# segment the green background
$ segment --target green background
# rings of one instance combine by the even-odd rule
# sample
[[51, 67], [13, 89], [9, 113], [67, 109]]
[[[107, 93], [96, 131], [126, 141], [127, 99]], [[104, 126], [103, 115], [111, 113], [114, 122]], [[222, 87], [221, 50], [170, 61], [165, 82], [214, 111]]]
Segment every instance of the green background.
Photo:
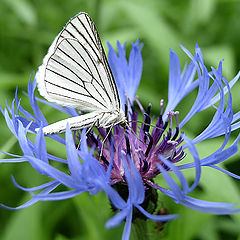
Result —
[[[116, 41], [126, 42], [128, 53], [132, 42], [138, 38], [145, 44], [142, 52], [144, 64], [142, 80], [137, 94], [144, 106], [152, 102], [153, 115], [160, 112], [159, 103], [160, 99], [167, 99], [169, 47], [180, 55], [181, 67], [188, 60], [181, 50], [179, 44], [185, 45], [192, 53], [197, 42], [202, 49], [207, 66], [217, 67], [219, 61], [224, 58], [224, 75], [229, 81], [236, 75], [240, 68], [240, 1], [235, 0], [195, 0], [191, 1], [165, 0], [115, 0], [68, 0], [0, 0], [0, 105], [6, 107], [5, 100], [12, 101], [16, 86], [19, 86], [19, 95], [22, 99], [22, 106], [29, 109], [27, 97], [23, 93], [27, 88], [28, 80], [36, 71], [54, 38], [70, 18], [80, 11], [85, 11], [91, 16], [96, 24], [106, 51], [106, 40], [116, 47]], [[101, 193], [96, 196], [91, 196], [84, 194], [73, 199], [56, 202], [41, 202], [27, 209], [16, 211], [0, 209], [0, 239], [6, 240], [19, 239], [54, 239], [58, 240], [69, 239], [121, 239], [123, 224], [117, 228], [109, 230], [104, 229], [104, 223], [111, 215], [110, 207], [105, 194]], [[175, 204], [171, 199], [159, 194], [159, 206], [167, 207], [170, 213], [179, 213], [180, 217], [176, 220], [169, 222], [161, 232], [156, 233], [156, 223], [149, 222], [149, 232], [147, 236], [151, 239], [183, 240], [198, 239], [206, 240], [229, 239], [240, 239], [240, 213], [232, 216], [217, 216], [197, 212]], [[27, 164], [0, 164], [0, 202], [12, 206], [17, 206], [29, 199], [29, 195], [14, 187], [9, 175], [13, 174], [21, 185], [28, 187], [34, 186], [44, 182], [45, 178], [36, 172]], [[203, 172], [199, 188], [191, 195], [205, 200], [233, 202], [238, 204], [240, 200], [240, 182], [211, 169], [205, 168]], [[21, 154], [17, 142], [8, 129], [2, 116], [0, 116], [1, 125], [0, 150]], [[200, 113], [182, 129], [192, 138], [201, 132], [210, 120], [211, 110], [204, 113]], [[205, 156], [221, 145], [223, 138], [206, 141], [197, 145], [201, 158]], [[193, 92], [176, 110], [180, 110], [180, 120], [187, 113], [197, 93]], [[239, 155], [228, 160], [224, 167], [240, 175]], [[45, 106], [41, 107], [50, 123], [65, 116]], [[239, 110], [240, 90], [239, 83], [233, 88], [234, 107], [235, 111]], [[55, 145], [49, 145], [49, 152], [64, 156], [64, 151]], [[184, 173], [191, 183], [194, 176], [193, 171], [187, 169]], [[160, 176], [157, 181], [161, 186], [164, 181]], [[232, 141], [237, 133], [233, 133]]]

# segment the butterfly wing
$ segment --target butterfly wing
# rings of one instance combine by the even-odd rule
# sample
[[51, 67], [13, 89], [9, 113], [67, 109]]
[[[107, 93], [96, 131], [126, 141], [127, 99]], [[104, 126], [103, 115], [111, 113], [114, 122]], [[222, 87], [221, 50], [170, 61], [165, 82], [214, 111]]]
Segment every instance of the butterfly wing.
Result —
[[43, 61], [43, 63], [39, 68], [36, 77], [40, 94], [48, 100], [66, 106], [74, 107], [84, 111], [103, 111], [120, 110], [120, 102], [118, 93], [114, 79], [107, 60], [96, 28], [90, 17], [85, 13], [80, 13], [69, 21], [57, 37], [56, 37]]

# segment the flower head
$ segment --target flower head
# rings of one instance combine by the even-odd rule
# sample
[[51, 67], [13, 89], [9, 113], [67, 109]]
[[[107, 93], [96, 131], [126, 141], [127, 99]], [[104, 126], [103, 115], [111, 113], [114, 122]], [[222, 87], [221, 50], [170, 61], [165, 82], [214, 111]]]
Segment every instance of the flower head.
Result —
[[[155, 120], [151, 115], [151, 104], [145, 110], [135, 95], [141, 77], [142, 67], [142, 61], [141, 54], [142, 46], [138, 41], [132, 44], [133, 47], [128, 62], [125, 56], [125, 47], [118, 42], [118, 56], [109, 43], [109, 62], [117, 84], [121, 100], [122, 108], [128, 102], [131, 110], [127, 112], [129, 126], [125, 129], [117, 125], [110, 129], [85, 130], [71, 132], [68, 125], [66, 129], [65, 139], [62, 135], [54, 135], [44, 136], [42, 128], [48, 124], [38, 105], [38, 100], [58, 110], [73, 116], [78, 116], [76, 110], [66, 107], [62, 107], [36, 98], [34, 94], [36, 86], [36, 81], [29, 81], [28, 94], [33, 113], [28, 112], [20, 105], [20, 101], [17, 96], [17, 91], [11, 107], [7, 105], [7, 109], [1, 109], [9, 128], [17, 139], [22, 150], [23, 156], [6, 153], [13, 158], [0, 160], [3, 162], [28, 162], [40, 173], [54, 179], [42, 185], [30, 188], [23, 188], [13, 179], [15, 185], [21, 189], [32, 193], [32, 199], [14, 210], [30, 206], [39, 201], [61, 200], [74, 197], [84, 192], [88, 192], [94, 195], [104, 190], [117, 214], [107, 221], [106, 227], [113, 227], [119, 225], [124, 219], [126, 221], [122, 239], [129, 239], [131, 228], [131, 223], [137, 218], [148, 218], [154, 221], [170, 221], [178, 216], [174, 214], [160, 215], [154, 215], [157, 209], [157, 190], [165, 194], [178, 203], [195, 210], [216, 214], [230, 214], [240, 211], [234, 204], [204, 201], [188, 196], [199, 184], [203, 165], [211, 167], [239, 179], [240, 177], [223, 169], [215, 164], [223, 162], [238, 151], [237, 145], [240, 139], [240, 134], [235, 140], [230, 147], [226, 147], [232, 131], [240, 128], [239, 113], [233, 114], [231, 88], [239, 78], [240, 73], [229, 83], [222, 75], [222, 61], [216, 69], [212, 68], [211, 73], [206, 68], [200, 48], [196, 45], [195, 56], [182, 46], [183, 51], [190, 57], [191, 62], [181, 71], [178, 56], [171, 49], [170, 54], [170, 67], [168, 101], [165, 107], [164, 101], [160, 99], [160, 113]], [[210, 107], [215, 109], [215, 114], [206, 129], [192, 140], [184, 134], [184, 125], [196, 114]], [[224, 140], [220, 148], [205, 158], [201, 159], [196, 148], [195, 144], [224, 134]], [[179, 123], [178, 116], [182, 113], [174, 110], [183, 98], [195, 88], [198, 88], [198, 94], [188, 114]], [[67, 160], [48, 153], [45, 138], [49, 137], [66, 147]], [[183, 174], [183, 169], [192, 168], [195, 172], [195, 181], [190, 186]], [[67, 166], [69, 173], [63, 172], [56, 168], [52, 162], [59, 162]], [[168, 188], [154, 182], [159, 175], [163, 176]], [[60, 185], [65, 185], [69, 190], [57, 192], [53, 191]], [[193, 157], [193, 162], [185, 164], [183, 160], [187, 155]], [[29, 139], [27, 133], [36, 135], [34, 142]], [[138, 120], [141, 114], [144, 121]], [[39, 128], [37, 134], [35, 128]], [[180, 184], [175, 181], [176, 177]]]

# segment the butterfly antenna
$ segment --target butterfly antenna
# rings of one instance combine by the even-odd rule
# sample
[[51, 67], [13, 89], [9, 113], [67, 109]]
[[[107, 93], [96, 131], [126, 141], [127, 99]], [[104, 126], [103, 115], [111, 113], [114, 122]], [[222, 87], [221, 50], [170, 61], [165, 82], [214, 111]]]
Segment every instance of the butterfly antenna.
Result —
[[143, 142], [145, 141], [142, 141], [139, 137], [130, 126], [127, 122], [125, 123], [128, 129], [136, 136], [138, 140], [144, 144], [147, 144]]
[[164, 130], [164, 128], [161, 128], [156, 126], [149, 123], [147, 123], [137, 120], [130, 120], [129, 123], [133, 122], [140, 123], [141, 123], [148, 126], [161, 130]]

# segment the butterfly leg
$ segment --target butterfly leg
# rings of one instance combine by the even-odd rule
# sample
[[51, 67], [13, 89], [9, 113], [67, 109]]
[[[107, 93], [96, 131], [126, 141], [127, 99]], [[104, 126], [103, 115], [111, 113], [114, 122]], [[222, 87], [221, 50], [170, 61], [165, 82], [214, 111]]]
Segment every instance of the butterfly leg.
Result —
[[104, 144], [109, 136], [113, 128], [114, 124], [112, 124], [108, 129], [107, 133], [102, 142], [102, 144], [100, 154], [99, 156], [100, 158], [101, 159], [103, 151]]
[[[100, 120], [97, 120], [93, 122], [91, 126], [87, 129], [86, 134], [86, 139], [89, 133], [90, 133], [94, 126], [98, 126], [97, 125], [99, 121]], [[81, 141], [81, 137], [77, 146], [78, 151], [80, 149]]]

